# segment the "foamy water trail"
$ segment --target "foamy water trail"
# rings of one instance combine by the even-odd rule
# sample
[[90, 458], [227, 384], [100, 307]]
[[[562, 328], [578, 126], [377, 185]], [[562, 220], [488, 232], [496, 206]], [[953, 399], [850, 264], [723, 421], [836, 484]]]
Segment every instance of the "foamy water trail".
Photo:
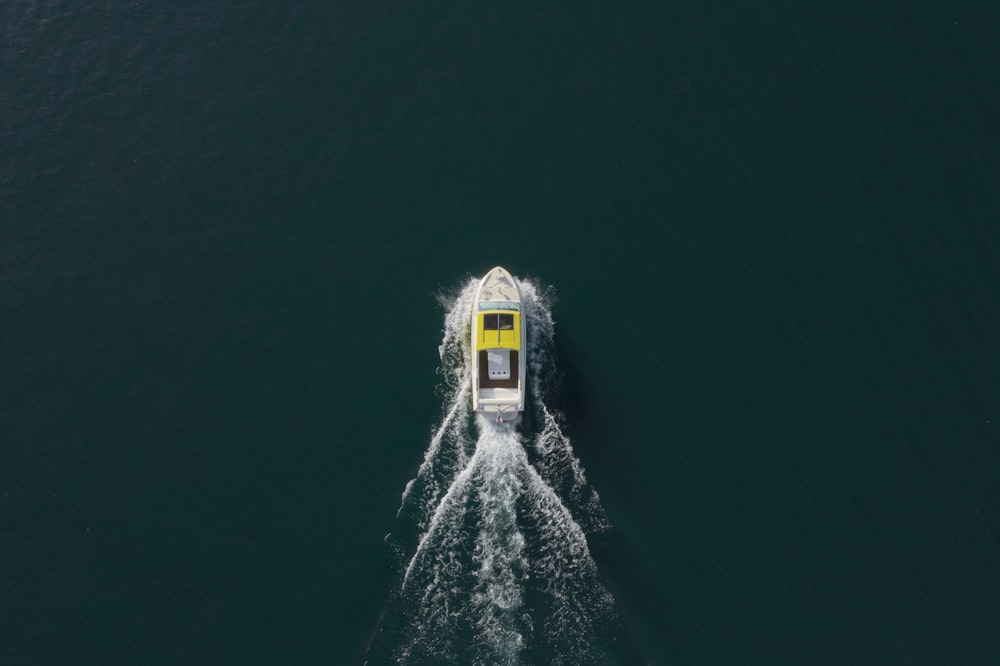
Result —
[[[434, 474], [437, 468], [456, 469], [464, 468], [468, 461], [467, 446], [463, 421], [462, 405], [470, 399], [470, 385], [467, 378], [456, 392], [453, 403], [432, 438], [416, 477], [407, 484], [402, 495], [400, 511], [410, 502], [415, 489], [420, 493], [419, 503], [426, 506], [437, 502], [442, 491], [442, 480], [439, 475]], [[426, 528], [426, 520], [422, 519], [419, 528]], [[419, 481], [423, 482], [422, 487], [416, 487]], [[442, 452], [443, 444], [447, 450]]]
[[532, 399], [535, 420], [540, 425], [530, 442], [534, 463], [545, 482], [566, 499], [574, 514], [588, 532], [602, 532], [610, 527], [596, 491], [588, 484], [584, 470], [572, 448], [570, 440], [562, 431], [559, 414], [548, 407], [547, 403], [559, 389], [561, 375], [555, 363], [554, 327], [549, 296], [530, 281], [522, 283], [525, 311], [528, 322], [529, 370], [532, 386]]
[[518, 427], [474, 417], [471, 412], [468, 326], [477, 280], [471, 280], [447, 303], [440, 369], [445, 402], [440, 423], [433, 432], [416, 476], [405, 488], [399, 512], [400, 527], [389, 540], [401, 563], [400, 590], [373, 655], [401, 663], [475, 663], [479, 664], [558, 663], [599, 663], [603, 643], [611, 639], [609, 625], [614, 615], [612, 598], [601, 583], [585, 535], [609, 527], [598, 497], [588, 483], [582, 467], [562, 429], [560, 416], [548, 403], [559, 386], [554, 349], [554, 328], [547, 296], [530, 281], [522, 281], [522, 306], [528, 325], [529, 392], [533, 414], [524, 414]]

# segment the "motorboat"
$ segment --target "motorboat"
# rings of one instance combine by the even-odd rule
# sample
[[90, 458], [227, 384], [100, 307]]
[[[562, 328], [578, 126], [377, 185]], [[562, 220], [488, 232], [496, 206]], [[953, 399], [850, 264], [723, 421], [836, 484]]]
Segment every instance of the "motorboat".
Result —
[[489, 271], [480, 282], [473, 301], [471, 323], [472, 411], [500, 422], [515, 422], [524, 408], [526, 388], [526, 324], [522, 310], [520, 286], [508, 271], [498, 266]]

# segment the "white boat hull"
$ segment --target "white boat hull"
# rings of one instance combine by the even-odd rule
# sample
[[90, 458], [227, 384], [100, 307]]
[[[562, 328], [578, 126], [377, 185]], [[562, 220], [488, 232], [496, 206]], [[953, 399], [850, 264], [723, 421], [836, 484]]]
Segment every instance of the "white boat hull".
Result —
[[481, 280], [475, 296], [471, 315], [472, 407], [475, 412], [496, 420], [515, 421], [524, 409], [526, 389], [526, 322], [521, 309], [520, 285], [507, 270], [496, 266]]

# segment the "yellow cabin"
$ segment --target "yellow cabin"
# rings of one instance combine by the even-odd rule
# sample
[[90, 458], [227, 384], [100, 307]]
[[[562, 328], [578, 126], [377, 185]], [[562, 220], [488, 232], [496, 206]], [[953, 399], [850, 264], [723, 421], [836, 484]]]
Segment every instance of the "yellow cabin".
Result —
[[475, 351], [491, 349], [498, 349], [521, 350], [521, 313], [516, 311], [508, 311], [492, 310], [477, 313], [478, 320], [476, 328], [478, 335], [475, 344]]

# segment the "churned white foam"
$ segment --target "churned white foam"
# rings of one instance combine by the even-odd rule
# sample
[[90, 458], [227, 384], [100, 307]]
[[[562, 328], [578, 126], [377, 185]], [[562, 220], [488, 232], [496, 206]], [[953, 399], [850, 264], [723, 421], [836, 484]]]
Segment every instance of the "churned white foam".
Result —
[[472, 604], [484, 646], [478, 655], [485, 660], [494, 657], [504, 663], [514, 663], [523, 645], [523, 636], [518, 626], [518, 613], [523, 601], [522, 581], [527, 565], [524, 555], [525, 539], [518, 526], [516, 502], [523, 492], [521, 475], [515, 472], [523, 467], [523, 451], [512, 428], [480, 418], [477, 422], [481, 430], [479, 444], [483, 452], [479, 491], [481, 523], [473, 555], [477, 568]]
[[589, 486], [583, 468], [561, 426], [561, 417], [548, 403], [560, 382], [554, 354], [554, 327], [547, 292], [526, 279], [521, 281], [522, 309], [528, 329], [528, 386], [534, 417], [523, 418], [520, 432], [512, 425], [473, 417], [470, 404], [469, 321], [478, 280], [472, 279], [455, 295], [442, 300], [448, 309], [440, 352], [444, 399], [441, 422], [433, 432], [416, 476], [405, 488], [399, 513], [401, 533], [411, 532], [412, 538], [399, 544], [403, 575], [394, 613], [397, 619], [388, 654], [399, 663], [455, 662], [485, 664], [514, 664], [539, 661], [536, 652], [550, 663], [580, 664], [600, 662], [599, 643], [613, 612], [613, 599], [601, 583], [585, 534], [609, 527], [596, 493]]
[[543, 428], [531, 439], [530, 444], [535, 454], [535, 466], [547, 485], [558, 492], [577, 519], [588, 533], [606, 532], [611, 526], [606, 516], [598, 494], [589, 484], [580, 461], [573, 450], [570, 439], [561, 431], [559, 414], [552, 411], [540, 400], [537, 406], [542, 418]]
[[531, 281], [524, 281], [522, 285], [525, 314], [528, 321], [528, 337], [529, 381], [532, 386], [532, 401], [536, 419], [542, 427], [529, 439], [534, 455], [534, 464], [547, 484], [556, 490], [588, 532], [606, 531], [610, 526], [597, 493], [588, 483], [582, 466], [560, 424], [561, 415], [549, 408], [547, 402], [553, 398], [561, 382], [561, 375], [555, 362], [556, 357], [554, 337], [555, 329], [552, 315], [550, 290], [540, 289]]
[[[468, 463], [471, 448], [474, 442], [468, 427], [471, 416], [471, 372], [469, 362], [469, 319], [477, 285], [476, 280], [469, 280], [456, 295], [439, 297], [442, 303], [447, 309], [442, 341], [439, 347], [440, 366], [439, 373], [442, 379], [442, 390], [446, 400], [441, 421], [432, 436], [416, 475], [405, 487], [397, 516], [421, 533], [427, 529], [431, 515], [454, 478]], [[402, 544], [398, 547], [405, 550], [407, 545]]]
[[[462, 411], [470, 397], [469, 382], [465, 381], [456, 392], [450, 407], [432, 438], [415, 478], [408, 482], [402, 494], [400, 512], [408, 503], [418, 481], [422, 481], [424, 486], [421, 499], [425, 507], [421, 514], [426, 516], [426, 505], [437, 501], [440, 497], [443, 479], [434, 474], [437, 467], [463, 468], [468, 460], [465, 443], [465, 430], [462, 423]], [[442, 442], [448, 445], [448, 451], [442, 452]], [[447, 461], [441, 460], [445, 456], [449, 457]]]

